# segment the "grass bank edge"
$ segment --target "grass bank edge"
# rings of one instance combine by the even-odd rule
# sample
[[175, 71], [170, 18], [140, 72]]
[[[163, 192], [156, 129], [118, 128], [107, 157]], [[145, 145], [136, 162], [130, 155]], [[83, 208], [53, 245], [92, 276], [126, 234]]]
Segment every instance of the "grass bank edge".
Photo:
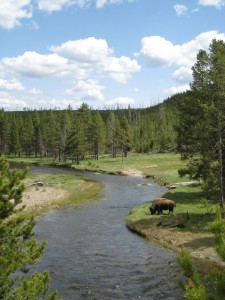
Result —
[[[98, 200], [102, 198], [102, 183], [98, 182], [84, 176], [77, 176], [73, 174], [36, 174], [29, 172], [24, 181], [25, 187], [29, 182], [36, 181], [42, 181], [55, 189], [61, 189], [65, 191], [65, 198], [55, 200], [53, 199], [44, 203], [33, 206], [28, 208], [23, 211], [23, 216], [24, 214], [26, 218], [32, 216], [37, 217], [45, 213], [53, 208], [64, 206], [74, 205], [78, 206], [82, 203], [84, 203]], [[44, 191], [45, 187], [38, 187], [37, 185], [36, 190]], [[29, 190], [29, 187], [26, 187], [26, 190]]]

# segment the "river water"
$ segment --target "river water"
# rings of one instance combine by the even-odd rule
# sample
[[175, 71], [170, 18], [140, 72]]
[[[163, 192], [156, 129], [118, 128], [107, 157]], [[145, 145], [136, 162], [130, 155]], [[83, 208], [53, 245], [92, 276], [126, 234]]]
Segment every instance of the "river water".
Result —
[[[47, 245], [44, 257], [35, 265], [35, 270], [39, 271], [48, 270], [52, 278], [51, 287], [58, 290], [64, 300], [78, 300], [83, 299], [102, 300], [139, 299], [145, 300], [155, 299], [178, 300], [183, 299], [182, 294], [178, 281], [181, 276], [181, 271], [177, 263], [177, 254], [147, 241], [143, 238], [129, 231], [125, 225], [125, 220], [131, 208], [162, 195], [166, 190], [153, 182], [149, 185], [143, 184], [146, 180], [140, 177], [104, 175], [85, 172], [88, 176], [103, 183], [103, 200], [75, 206], [54, 209], [38, 219], [35, 231], [37, 238], [41, 240], [47, 240]], [[46, 167], [32, 167], [30, 171], [47, 173], [60, 172], [67, 173], [73, 171]]]

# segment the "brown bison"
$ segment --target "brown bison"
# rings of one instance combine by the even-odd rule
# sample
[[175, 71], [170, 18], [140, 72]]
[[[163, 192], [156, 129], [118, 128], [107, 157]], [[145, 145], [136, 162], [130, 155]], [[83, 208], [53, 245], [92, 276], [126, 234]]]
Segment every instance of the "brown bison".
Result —
[[158, 198], [152, 202], [152, 206], [148, 208], [153, 216], [157, 211], [159, 213], [157, 214], [162, 214], [163, 210], [169, 210], [169, 214], [171, 211], [173, 214], [173, 210], [176, 205], [177, 204], [173, 201], [165, 198]]

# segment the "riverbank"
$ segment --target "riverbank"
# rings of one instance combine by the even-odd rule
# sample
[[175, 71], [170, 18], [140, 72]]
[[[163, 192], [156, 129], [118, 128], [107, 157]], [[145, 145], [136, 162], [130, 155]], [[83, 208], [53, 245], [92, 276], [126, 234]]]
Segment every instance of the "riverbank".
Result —
[[29, 215], [38, 216], [44, 213], [53, 208], [57, 208], [61, 206], [70, 205], [78, 205], [84, 202], [94, 201], [101, 198], [102, 185], [98, 182], [82, 176], [77, 176], [73, 174], [37, 174], [29, 172], [25, 180], [24, 179], [25, 190], [22, 199], [22, 203], [18, 205], [18, 209], [24, 205], [26, 206], [24, 211], [25, 215]]
[[[210, 230], [211, 223], [215, 217], [215, 205], [203, 199], [201, 191], [199, 186], [188, 186], [178, 185], [183, 181], [187, 181], [188, 179], [179, 177], [177, 170], [185, 165], [180, 160], [178, 154], [162, 154], [142, 155], [136, 154], [123, 159], [119, 158], [103, 157], [97, 161], [88, 159], [81, 161], [80, 165], [67, 165], [70, 167], [83, 170], [113, 174], [119, 174], [137, 176], [145, 176], [156, 181], [161, 184], [165, 183], [170, 184], [178, 183], [176, 189], [170, 190], [163, 196], [176, 202], [175, 215], [167, 216], [150, 215], [149, 210], [150, 202], [131, 210], [127, 219], [126, 224], [129, 229], [136, 232], [141, 235], [150, 240], [177, 251], [183, 247], [187, 249], [192, 257], [199, 259], [206, 260], [211, 263], [221, 263], [220, 259], [215, 251], [214, 237]], [[169, 224], [183, 224], [184, 228], [175, 227], [171, 228], [163, 226]], [[50, 206], [60, 204], [64, 197], [62, 193], [62, 198], [56, 199]], [[50, 163], [39, 159], [36, 163]], [[39, 195], [41, 198], [44, 194], [40, 191]], [[50, 191], [48, 196], [52, 199]], [[162, 226], [156, 226], [161, 223]]]
[[175, 201], [176, 205], [174, 213], [169, 215], [165, 212], [161, 215], [151, 215], [149, 209], [152, 204], [148, 202], [131, 210], [126, 220], [126, 224], [127, 228], [150, 241], [161, 245], [166, 248], [171, 249], [179, 253], [181, 249], [186, 249], [194, 261], [198, 269], [205, 273], [212, 270], [213, 267], [220, 266], [225, 267], [225, 262], [222, 261], [215, 249], [215, 237], [211, 230], [211, 225], [216, 216], [216, 204], [206, 201], [203, 197], [199, 186], [181, 186], [169, 191], [165, 194], [161, 196]]

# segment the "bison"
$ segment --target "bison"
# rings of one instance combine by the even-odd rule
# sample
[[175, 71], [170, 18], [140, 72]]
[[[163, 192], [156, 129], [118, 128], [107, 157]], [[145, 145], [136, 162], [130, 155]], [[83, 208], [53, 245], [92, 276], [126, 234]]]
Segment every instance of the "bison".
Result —
[[152, 202], [152, 206], [148, 208], [153, 216], [157, 211], [159, 213], [157, 214], [162, 214], [163, 210], [169, 210], [169, 211], [168, 215], [171, 211], [173, 214], [173, 210], [176, 205], [177, 204], [173, 201], [165, 198], [158, 198]]

